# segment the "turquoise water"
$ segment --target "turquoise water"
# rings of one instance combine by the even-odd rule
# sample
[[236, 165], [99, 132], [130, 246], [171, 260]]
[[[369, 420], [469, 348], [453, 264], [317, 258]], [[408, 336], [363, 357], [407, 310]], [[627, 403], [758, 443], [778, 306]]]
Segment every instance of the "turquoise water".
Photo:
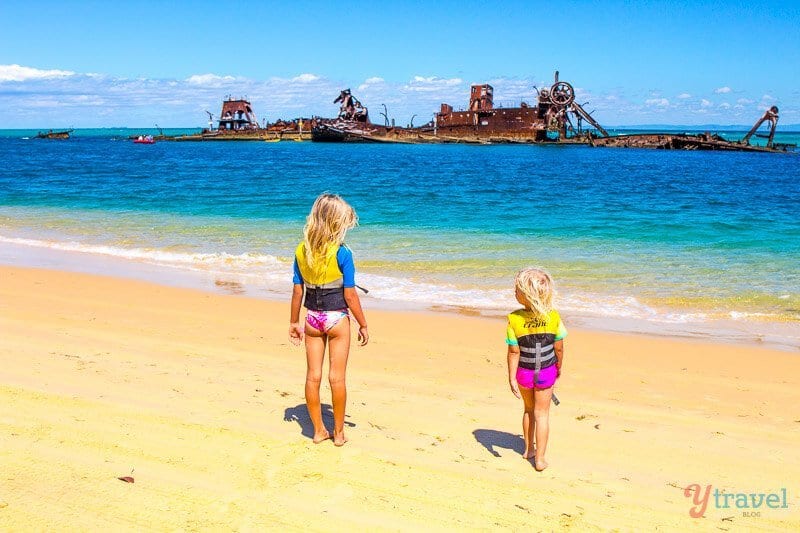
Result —
[[[141, 130], [86, 130], [65, 141], [24, 140], [26, 131], [0, 133], [0, 262], [14, 264], [76, 265], [84, 270], [157, 273], [204, 287], [220, 287], [268, 298], [285, 298], [290, 290], [290, 260], [310, 204], [321, 191], [339, 192], [356, 208], [362, 223], [347, 236], [359, 269], [359, 284], [370, 288], [366, 306], [439, 309], [498, 315], [515, 307], [511, 281], [518, 268], [532, 264], [548, 267], [559, 284], [559, 306], [570, 323], [593, 328], [766, 342], [796, 350], [800, 345], [800, 162], [798, 154], [714, 153], [554, 146], [338, 145], [292, 142], [270, 143], [159, 143], [147, 146], [133, 144], [126, 137]], [[789, 143], [795, 134], [780, 134], [776, 140]]]

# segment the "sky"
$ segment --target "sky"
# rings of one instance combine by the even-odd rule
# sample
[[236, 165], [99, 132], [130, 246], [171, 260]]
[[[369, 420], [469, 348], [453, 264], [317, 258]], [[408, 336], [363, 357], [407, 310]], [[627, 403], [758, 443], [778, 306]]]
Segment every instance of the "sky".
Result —
[[224, 97], [248, 97], [260, 121], [338, 114], [333, 99], [346, 87], [368, 108], [373, 122], [383, 122], [383, 110], [400, 125], [427, 123], [443, 103], [465, 108], [472, 83], [489, 83], [494, 86], [495, 104], [509, 107], [536, 100], [535, 88], [550, 87], [555, 71], [575, 87], [578, 101], [603, 125], [752, 125], [772, 104], [780, 108], [780, 124], [800, 124], [800, 1], [568, 1], [374, 0], [369, 2], [273, 1], [138, 0], [133, 2], [0, 0], [0, 128], [123, 127], [200, 127], [208, 124], [207, 110], [217, 119]]

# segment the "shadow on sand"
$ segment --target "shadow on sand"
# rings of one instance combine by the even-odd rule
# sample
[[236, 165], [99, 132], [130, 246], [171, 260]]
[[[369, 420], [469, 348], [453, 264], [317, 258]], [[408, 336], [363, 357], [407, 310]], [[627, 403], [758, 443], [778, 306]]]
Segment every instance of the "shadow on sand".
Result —
[[[290, 408], [286, 408], [284, 414], [284, 421], [291, 422], [297, 422], [301, 429], [301, 434], [309, 439], [313, 438], [314, 433], [314, 429], [307, 410], [306, 404], [302, 403]], [[323, 423], [332, 433], [334, 424], [332, 406], [328, 404], [321, 404]], [[345, 427], [355, 427], [356, 424], [347, 420], [349, 415], [345, 414]]]
[[493, 456], [498, 457], [502, 455], [494, 448], [503, 448], [511, 450], [520, 455], [524, 454], [525, 444], [522, 436], [500, 431], [487, 429], [478, 429], [473, 431], [474, 438], [489, 451]]

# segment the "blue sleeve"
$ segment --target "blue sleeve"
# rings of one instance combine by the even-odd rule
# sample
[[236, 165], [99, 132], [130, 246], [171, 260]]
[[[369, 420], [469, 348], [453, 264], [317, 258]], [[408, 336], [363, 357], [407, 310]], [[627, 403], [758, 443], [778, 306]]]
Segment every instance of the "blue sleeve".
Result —
[[304, 282], [298, 266], [297, 260], [295, 257], [293, 265], [293, 283], [296, 284], [303, 284]]
[[347, 288], [351, 288], [355, 287], [355, 270], [352, 252], [350, 249], [343, 245], [341, 245], [337, 253], [337, 262], [339, 267], [343, 274], [343, 287]]

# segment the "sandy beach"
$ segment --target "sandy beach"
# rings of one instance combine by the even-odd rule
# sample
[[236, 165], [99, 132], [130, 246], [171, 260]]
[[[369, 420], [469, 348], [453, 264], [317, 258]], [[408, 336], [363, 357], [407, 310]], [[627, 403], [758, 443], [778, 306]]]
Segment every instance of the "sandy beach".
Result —
[[[348, 372], [348, 444], [340, 449], [329, 441], [314, 446], [303, 397], [304, 351], [287, 342], [288, 303], [171, 288], [129, 280], [45, 270], [1, 267], [0, 276], [0, 529], [12, 531], [55, 529], [78, 530], [475, 530], [799, 530], [800, 450], [800, 354], [747, 346], [570, 330], [562, 379], [555, 386], [562, 403], [551, 410], [550, 468], [540, 474], [522, 457], [521, 404], [507, 389], [504, 321], [444, 314], [367, 311], [372, 339], [368, 347], [352, 349]], [[727, 508], [716, 506], [714, 492], [780, 495], [789, 508], [737, 508], [732, 497]], [[712, 487], [704, 518], [692, 518], [684, 487], [693, 484]], [[323, 401], [329, 403], [330, 393], [323, 382]], [[117, 479], [131, 475], [133, 484]]]

